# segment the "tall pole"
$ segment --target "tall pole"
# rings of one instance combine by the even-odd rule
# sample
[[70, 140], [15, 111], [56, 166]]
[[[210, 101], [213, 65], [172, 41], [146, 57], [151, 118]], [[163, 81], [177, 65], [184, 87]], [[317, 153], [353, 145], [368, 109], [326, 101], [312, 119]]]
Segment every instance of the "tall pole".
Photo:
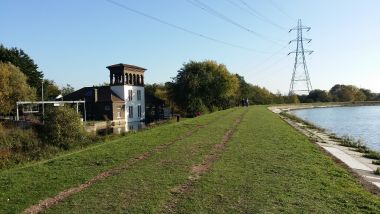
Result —
[[17, 102], [16, 105], [16, 121], [19, 121], [19, 106]]
[[[297, 27], [292, 28], [289, 32], [292, 32], [293, 30], [297, 30], [297, 39], [290, 41], [289, 44], [293, 42], [297, 42], [296, 50], [289, 53], [288, 55], [295, 53], [295, 61], [293, 69], [292, 77], [289, 91], [289, 95], [293, 95], [297, 92], [305, 92], [309, 93], [312, 89], [312, 87], [308, 70], [306, 62], [305, 53], [308, 53], [309, 55], [314, 52], [313, 51], [307, 50], [304, 49], [304, 42], [310, 43], [311, 39], [304, 38], [303, 35], [303, 30], [309, 31], [311, 28], [306, 26], [302, 26], [302, 22], [300, 18], [298, 21]], [[297, 83], [304, 83], [305, 85], [304, 87], [300, 88], [296, 88]], [[302, 70], [301, 72], [299, 68], [302, 64]]]
[[87, 121], [86, 114], [86, 107], [85, 103], [83, 103], [84, 109], [84, 121]]
[[44, 117], [45, 113], [44, 106], [44, 80], [42, 80], [42, 88], [41, 93], [42, 107], [42, 111], [43, 115], [42, 120], [44, 124]]

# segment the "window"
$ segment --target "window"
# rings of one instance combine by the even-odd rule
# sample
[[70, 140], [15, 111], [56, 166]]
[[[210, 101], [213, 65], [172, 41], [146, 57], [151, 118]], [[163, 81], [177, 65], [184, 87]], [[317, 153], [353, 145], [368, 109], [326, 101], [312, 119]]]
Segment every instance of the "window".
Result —
[[129, 106], [129, 116], [127, 117], [132, 118], [133, 118], [133, 106]]
[[142, 116], [141, 105], [138, 105], [138, 117], [141, 118]]
[[141, 90], [137, 90], [137, 100], [141, 100]]
[[117, 112], [117, 118], [121, 118], [121, 113], [119, 112]]
[[128, 90], [128, 100], [131, 101], [132, 101], [133, 95], [133, 94], [132, 90]]

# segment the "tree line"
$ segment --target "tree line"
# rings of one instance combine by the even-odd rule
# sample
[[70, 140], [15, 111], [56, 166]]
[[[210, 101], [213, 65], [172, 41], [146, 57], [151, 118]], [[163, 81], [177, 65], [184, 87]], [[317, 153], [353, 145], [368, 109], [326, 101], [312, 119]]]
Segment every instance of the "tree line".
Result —
[[186, 116], [192, 116], [229, 108], [240, 105], [242, 99], [248, 99], [249, 103], [252, 104], [299, 103], [298, 96], [284, 96], [279, 93], [274, 94], [265, 88], [245, 82], [244, 77], [230, 72], [225, 65], [209, 60], [199, 62], [193, 61], [184, 64], [172, 81], [161, 84], [146, 85], [146, 93], [151, 97], [155, 97], [160, 100], [164, 101], [166, 105], [171, 107], [174, 111]]
[[42, 71], [39, 70], [38, 66], [30, 56], [21, 49], [15, 48], [7, 48], [0, 44], [0, 114], [7, 115], [14, 114], [16, 102], [19, 101], [29, 101], [42, 100], [42, 84], [44, 91], [44, 100], [54, 100], [59, 94], [67, 94], [73, 92], [74, 88], [68, 84], [65, 86], [60, 88], [53, 80], [44, 79], [44, 75]]
[[[263, 87], [251, 84], [246, 82], [243, 76], [231, 73], [225, 65], [209, 60], [203, 61], [191, 61], [184, 63], [172, 81], [161, 84], [146, 85], [146, 93], [151, 97], [164, 101], [166, 105], [171, 107], [174, 111], [189, 116], [206, 113], [228, 108], [239, 105], [242, 99], [248, 99], [250, 104], [274, 104], [297, 103], [324, 102], [344, 102], [367, 101], [375, 101], [380, 100], [380, 95], [372, 92], [370, 90], [356, 87], [352, 85], [335, 85], [328, 91], [321, 90], [317, 89], [312, 91], [307, 95], [295, 95], [291, 96], [283, 95], [279, 92], [273, 93]], [[40, 71], [32, 58], [21, 49], [15, 48], [7, 48], [0, 44], [0, 114], [6, 115], [14, 113], [16, 101], [23, 100], [41, 100], [42, 83], [44, 86], [44, 100], [53, 100], [60, 94], [64, 95], [73, 92], [74, 88], [69, 85], [61, 88], [57, 86], [53, 80], [44, 79], [44, 73]]]
[[319, 102], [349, 102], [372, 101], [380, 101], [380, 94], [371, 92], [371, 90], [357, 87], [353, 85], [344, 85], [336, 84], [328, 91], [321, 90], [317, 89], [312, 91], [307, 95], [299, 96], [299, 100], [304, 103]]
[[236, 106], [240, 104], [241, 99], [248, 99], [250, 104], [281, 104], [300, 103], [323, 102], [345, 102], [368, 101], [380, 101], [380, 94], [373, 93], [368, 89], [361, 88], [351, 85], [335, 85], [328, 91], [321, 90], [317, 89], [312, 91], [307, 95], [283, 95], [279, 92], [273, 93], [263, 87], [251, 84], [246, 82], [243, 76], [231, 73], [225, 66], [214, 61], [207, 60], [202, 62], [191, 61], [184, 64], [172, 81], [162, 84], [146, 85], [146, 91], [149, 95], [165, 101], [166, 105], [171, 107], [175, 111], [188, 116], [194, 116], [200, 113], [204, 113], [211, 112]]

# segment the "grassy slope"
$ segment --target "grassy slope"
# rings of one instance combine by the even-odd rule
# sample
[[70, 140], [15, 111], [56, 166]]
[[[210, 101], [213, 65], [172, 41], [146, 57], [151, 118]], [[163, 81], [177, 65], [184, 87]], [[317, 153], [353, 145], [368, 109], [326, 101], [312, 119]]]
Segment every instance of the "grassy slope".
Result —
[[166, 143], [178, 137], [183, 135], [190, 130], [193, 130], [197, 124], [206, 124], [216, 120], [234, 110], [227, 110], [195, 119], [174, 124], [166, 125], [153, 129], [141, 132], [107, 143], [94, 146], [83, 150], [77, 151], [71, 154], [66, 154], [50, 160], [41, 162], [27, 166], [6, 170], [0, 172], [0, 213], [12, 213], [19, 212], [42, 199], [56, 195], [59, 192], [70, 187], [80, 184], [103, 171], [123, 163], [130, 159], [150, 150], [158, 145]]
[[[220, 112], [202, 117], [182, 123], [165, 126], [139, 133], [115, 142], [56, 159], [52, 162], [47, 162], [20, 169], [16, 169], [0, 172], [0, 213], [19, 211], [42, 198], [52, 195], [65, 188], [81, 182], [103, 170], [119, 164], [157, 145], [168, 141], [192, 128], [194, 124], [205, 124], [211, 122], [208, 126], [160, 153], [140, 162], [124, 173], [100, 182], [78, 194], [71, 197], [49, 210], [50, 213], [64, 213], [157, 212], [173, 197], [180, 197], [176, 212], [184, 213], [227, 213], [242, 212], [246, 213], [301, 212], [334, 213], [371, 212], [380, 212], [380, 200], [363, 189], [345, 170], [338, 166], [305, 138], [263, 107], [251, 107], [220, 159], [213, 166], [195, 185], [192, 191], [185, 195], [171, 194], [170, 189], [184, 182], [190, 174], [189, 167], [202, 161], [202, 157], [210, 152], [212, 146], [220, 141], [223, 134], [231, 125], [234, 120], [243, 110]], [[10, 197], [10, 202], [5, 200]]]
[[359, 212], [380, 213], [380, 199], [365, 191], [343, 168], [338, 166], [304, 137], [295, 131], [273, 114], [261, 107], [255, 107], [247, 116], [233, 137], [227, 149], [222, 157], [214, 166], [211, 173], [206, 174], [195, 187], [192, 193], [182, 198], [178, 205], [178, 211], [182, 213], [202, 212], [231, 213], [235, 212], [252, 213], [268, 213], [281, 212], [292, 213], [296, 212], [309, 213], [355, 213]]
[[198, 163], [202, 163], [203, 156], [209, 152], [215, 144], [219, 143], [226, 131], [230, 128], [237, 117], [242, 114], [243, 108], [232, 113], [209, 125], [192, 136], [148, 159], [120, 175], [97, 184], [54, 207], [47, 212], [50, 213], [126, 213], [130, 212], [137, 213], [149, 213], [158, 212], [161, 207], [168, 200], [170, 195], [168, 190], [186, 181], [188, 177], [191, 166]]

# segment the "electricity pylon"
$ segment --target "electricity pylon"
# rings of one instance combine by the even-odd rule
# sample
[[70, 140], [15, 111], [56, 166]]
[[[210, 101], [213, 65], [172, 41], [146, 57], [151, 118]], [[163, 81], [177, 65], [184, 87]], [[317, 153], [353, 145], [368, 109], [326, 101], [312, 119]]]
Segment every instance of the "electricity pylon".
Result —
[[[312, 87], [308, 70], [305, 57], [305, 53], [308, 53], [309, 55], [313, 53], [313, 51], [304, 49], [304, 41], [305, 41], [310, 44], [311, 40], [312, 39], [303, 38], [303, 30], [310, 31], [311, 27], [303, 26], [300, 18], [298, 21], [298, 26], [291, 29], [290, 29], [289, 33], [293, 31], [297, 30], [297, 39], [293, 40], [292, 40], [288, 43], [290, 44], [294, 42], [297, 42], [297, 46], [296, 50], [289, 53], [288, 55], [295, 53], [295, 60], [292, 77], [289, 91], [289, 95], [293, 95], [297, 92], [307, 92], [309, 93], [312, 89]], [[303, 83], [307, 86], [306, 87], [298, 88], [295, 87], [296, 83]]]

